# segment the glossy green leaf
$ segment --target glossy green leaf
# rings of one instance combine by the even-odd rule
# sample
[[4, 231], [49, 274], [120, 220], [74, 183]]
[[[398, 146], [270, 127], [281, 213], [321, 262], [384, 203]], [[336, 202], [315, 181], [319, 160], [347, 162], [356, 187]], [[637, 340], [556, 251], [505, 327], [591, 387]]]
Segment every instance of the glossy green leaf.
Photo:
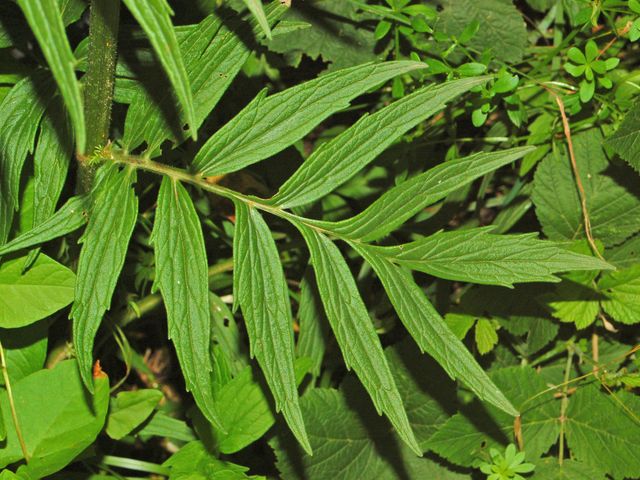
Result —
[[155, 436], [163, 438], [167, 438], [185, 442], [196, 440], [196, 437], [192, 429], [183, 421], [169, 416], [161, 411], [156, 411], [151, 417], [137, 433], [141, 437]]
[[69, 305], [74, 300], [74, 285], [77, 278], [72, 271], [45, 255], [40, 255], [30, 269], [23, 273], [26, 257], [17, 258], [1, 263], [0, 268], [0, 328], [16, 328], [26, 326], [44, 318]]
[[0, 247], [0, 255], [2, 255], [23, 249], [33, 247], [75, 231], [87, 222], [87, 212], [86, 208], [87, 200], [86, 196], [74, 196], [69, 199], [60, 209], [40, 224], [32, 229], [20, 235], [10, 242]]
[[515, 416], [518, 412], [497, 386], [490, 379], [471, 354], [445, 322], [429, 301], [422, 290], [413, 280], [409, 272], [395, 265], [382, 256], [376, 255], [371, 247], [356, 246], [357, 250], [373, 268], [380, 279], [399, 317], [421, 350], [434, 358], [444, 369], [452, 379], [458, 379], [466, 385], [481, 399], [487, 401], [506, 413]]
[[236, 228], [234, 236], [234, 292], [242, 309], [251, 346], [251, 354], [256, 357], [268, 383], [276, 403], [276, 409], [282, 412], [292, 431], [306, 451], [310, 453], [310, 449], [299, 407], [293, 364], [294, 353], [293, 324], [287, 285], [277, 249], [267, 225], [259, 213], [254, 209], [241, 202], [236, 202]]
[[316, 225], [351, 239], [372, 240], [382, 237], [395, 229], [424, 207], [436, 202], [460, 187], [498, 168], [514, 161], [533, 151], [533, 147], [523, 147], [490, 153], [481, 153], [460, 159], [448, 161], [410, 179], [387, 191], [366, 210], [352, 218], [337, 222], [314, 222]]
[[28, 154], [33, 152], [38, 125], [46, 107], [46, 103], [39, 94], [49, 95], [51, 89], [45, 77], [39, 76], [30, 76], [19, 81], [9, 92], [0, 104], [0, 153], [0, 209], [0, 243], [4, 243], [8, 237], [15, 210], [18, 204], [21, 173]]
[[161, 291], [167, 313], [169, 338], [173, 341], [188, 390], [192, 392], [197, 404], [209, 421], [220, 427], [218, 415], [214, 408], [211, 373], [212, 369], [210, 350], [211, 326], [208, 291], [207, 258], [201, 226], [189, 194], [181, 184], [164, 177], [158, 197], [158, 204], [152, 240], [154, 246], [156, 266], [155, 287]]
[[367, 64], [324, 75], [316, 79], [297, 85], [277, 94], [268, 96], [264, 90], [246, 107], [208, 140], [195, 157], [194, 165], [202, 175], [215, 175], [232, 172], [257, 162], [277, 153], [301, 138], [331, 114], [348, 107], [351, 100], [371, 88], [395, 76], [425, 67], [421, 62], [399, 61], [376, 64]]
[[123, 0], [126, 5], [145, 32], [167, 75], [185, 114], [185, 119], [190, 128], [192, 139], [197, 139], [197, 133], [193, 99], [191, 87], [170, 17], [173, 13], [166, 0]]
[[537, 234], [505, 235], [496, 235], [491, 233], [492, 227], [485, 228], [440, 232], [410, 243], [389, 247], [376, 247], [375, 252], [383, 255], [391, 260], [409, 268], [442, 278], [477, 283], [512, 287], [514, 283], [527, 282], [561, 281], [554, 273], [573, 270], [590, 270], [613, 269], [611, 265], [595, 257], [575, 253], [562, 248], [555, 243], [538, 239]]
[[[48, 336], [48, 332], [49, 322], [45, 320], [17, 329], [0, 329], [0, 339], [4, 350], [7, 367], [7, 372], [11, 382], [14, 383], [31, 374], [43, 368], [47, 356]], [[4, 378], [0, 378], [0, 386], [5, 384]]]
[[402, 439], [416, 454], [421, 455], [421, 450], [417, 443], [396, 385], [385, 358], [380, 342], [366, 308], [349, 269], [337, 246], [323, 235], [306, 227], [299, 226], [311, 253], [311, 262], [315, 271], [318, 288], [324, 305], [326, 314], [348, 368], [353, 369], [369, 394], [379, 414], [383, 413], [387, 416]]
[[322, 144], [282, 186], [277, 194], [273, 197], [272, 202], [284, 208], [290, 208], [317, 200], [348, 180], [368, 164], [406, 132], [445, 107], [447, 103], [476, 86], [486, 83], [489, 78], [473, 78], [444, 83], [423, 88], [403, 98], [374, 114], [362, 117], [359, 121], [332, 140]]
[[[28, 464], [21, 467], [19, 472], [28, 478], [43, 478], [63, 468], [85, 449], [94, 442], [104, 423], [109, 401], [109, 382], [105, 375], [91, 380], [94, 387], [95, 395], [88, 396], [81, 379], [75, 361], [63, 361], [51, 369], [41, 370], [24, 378], [13, 385], [13, 394], [20, 420], [21, 429], [30, 459]], [[0, 469], [23, 458], [11, 416], [6, 391], [0, 395], [2, 411], [8, 430], [7, 440], [0, 452]]]
[[82, 377], [87, 387], [91, 388], [91, 374], [93, 362], [93, 347], [94, 339], [105, 312], [109, 309], [118, 278], [124, 264], [130, 238], [135, 225], [138, 211], [138, 201], [131, 184], [135, 179], [135, 172], [127, 169], [121, 170], [115, 165], [110, 165], [105, 168], [105, 174], [97, 184], [93, 196], [93, 203], [89, 215], [89, 222], [81, 240], [83, 245], [79, 256], [74, 303], [70, 315], [73, 320], [73, 337], [75, 349]]
[[60, 10], [56, 0], [17, 0], [39, 44], [56, 81], [70, 115], [76, 141], [76, 150], [83, 152], [85, 146], [86, 136], [83, 103], [79, 84], [74, 70], [75, 60], [65, 30]]
[[140, 425], [151, 415], [163, 396], [162, 391], [151, 389], [140, 389], [142, 390], [127, 391], [119, 392], [117, 396], [112, 400], [106, 426], [106, 433], [112, 438], [116, 440], [120, 440], [131, 432]]

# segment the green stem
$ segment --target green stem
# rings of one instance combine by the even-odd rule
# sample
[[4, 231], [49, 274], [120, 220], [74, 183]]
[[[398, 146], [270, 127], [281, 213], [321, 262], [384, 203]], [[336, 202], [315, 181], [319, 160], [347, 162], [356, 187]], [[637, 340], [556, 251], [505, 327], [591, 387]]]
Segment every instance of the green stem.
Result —
[[16, 433], [24, 458], [27, 463], [30, 461], [30, 457], [24, 439], [18, 418], [16, 409], [10, 380], [7, 367], [4, 349], [0, 342], [0, 366], [2, 369], [2, 373], [8, 398], [10, 410]]
[[125, 154], [120, 152], [103, 152], [103, 160], [109, 160], [138, 169], [169, 177], [174, 180], [195, 185], [202, 189], [233, 201], [239, 201], [245, 203], [251, 207], [255, 208], [286, 220], [296, 225], [302, 224], [319, 232], [347, 241], [359, 243], [357, 239], [346, 238], [339, 235], [322, 227], [318, 221], [298, 216], [279, 207], [270, 204], [264, 200], [257, 197], [245, 195], [217, 184], [208, 183], [204, 178], [199, 175], [190, 173], [186, 170], [173, 167], [153, 161], [143, 157]]
[[92, 0], [90, 10], [89, 50], [87, 64], [87, 72], [84, 78], [84, 92], [87, 142], [83, 150], [84, 155], [79, 159], [78, 178], [78, 190], [83, 193], [90, 190], [97, 167], [87, 159], [95, 149], [103, 146], [108, 142], [111, 119], [111, 111], [115, 81], [115, 72], [117, 56], [117, 41], [119, 24], [120, 0]]
[[563, 464], [565, 453], [565, 437], [566, 413], [569, 403], [568, 392], [570, 380], [570, 376], [573, 359], [573, 348], [571, 345], [568, 350], [567, 360], [565, 368], [560, 415], [559, 453], [559, 465]]
[[[136, 302], [134, 306], [128, 309], [118, 318], [116, 320], [115, 324], [122, 328], [139, 318], [157, 309], [162, 303], [162, 298], [160, 294], [155, 293], [146, 296]], [[233, 270], [233, 260], [229, 259], [209, 267], [208, 272], [209, 279], [219, 274]]]

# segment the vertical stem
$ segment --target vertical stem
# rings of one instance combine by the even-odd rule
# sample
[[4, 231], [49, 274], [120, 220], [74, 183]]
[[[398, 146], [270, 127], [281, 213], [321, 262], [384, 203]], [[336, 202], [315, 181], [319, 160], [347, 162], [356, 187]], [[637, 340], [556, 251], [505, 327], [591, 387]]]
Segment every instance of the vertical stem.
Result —
[[568, 354], [565, 369], [560, 416], [559, 452], [559, 464], [562, 465], [564, 460], [565, 451], [565, 436], [566, 414], [569, 402], [568, 395], [569, 383], [573, 357], [573, 347], [569, 346]]
[[84, 78], [85, 108], [87, 139], [82, 158], [79, 159], [78, 180], [78, 188], [82, 193], [90, 190], [96, 168], [87, 161], [87, 156], [92, 154], [95, 149], [105, 145], [108, 141], [115, 80], [115, 71], [117, 56], [117, 41], [119, 24], [120, 0], [91, 0], [90, 15], [89, 47], [87, 68], [87, 72]]
[[17, 415], [11, 384], [8, 374], [4, 349], [0, 342], [0, 366], [4, 380], [13, 422], [15, 427], [17, 436], [25, 461], [28, 463], [30, 459], [22, 433]]

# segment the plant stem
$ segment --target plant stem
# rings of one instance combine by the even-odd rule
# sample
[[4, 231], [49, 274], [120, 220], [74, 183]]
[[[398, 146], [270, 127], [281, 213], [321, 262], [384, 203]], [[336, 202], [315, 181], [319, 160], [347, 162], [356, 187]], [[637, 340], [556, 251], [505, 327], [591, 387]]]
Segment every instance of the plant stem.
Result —
[[83, 155], [79, 158], [78, 173], [78, 189], [80, 193], [85, 193], [90, 190], [97, 166], [90, 163], [87, 157], [97, 148], [105, 145], [108, 141], [115, 80], [115, 72], [117, 56], [117, 41], [119, 24], [120, 0], [91, 0], [90, 16], [89, 46], [87, 72], [84, 78], [84, 92], [87, 142], [83, 149]]
[[[139, 318], [153, 311], [162, 304], [162, 298], [160, 294], [154, 293], [144, 297], [135, 303], [135, 307], [127, 309], [121, 316], [117, 318], [115, 324], [120, 327], [124, 327]], [[233, 270], [233, 259], [229, 259], [209, 267], [208, 272], [209, 279], [219, 274]]]
[[567, 361], [565, 366], [565, 370], [563, 386], [560, 416], [559, 452], [559, 465], [562, 465], [564, 460], [565, 448], [564, 442], [565, 438], [566, 413], [569, 401], [568, 396], [569, 383], [573, 359], [573, 348], [571, 345], [568, 350]]
[[10, 379], [8, 373], [4, 349], [0, 342], [0, 366], [4, 380], [13, 422], [15, 427], [17, 436], [24, 458], [27, 463], [31, 460], [27, 450], [26, 444], [23, 437], [18, 418], [13, 395]]

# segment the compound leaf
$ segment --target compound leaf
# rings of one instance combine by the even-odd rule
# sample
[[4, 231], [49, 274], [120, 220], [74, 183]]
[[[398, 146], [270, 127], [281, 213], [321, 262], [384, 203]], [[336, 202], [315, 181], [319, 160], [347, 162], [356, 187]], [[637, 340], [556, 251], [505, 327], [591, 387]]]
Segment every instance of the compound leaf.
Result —
[[321, 145], [282, 186], [277, 194], [273, 197], [272, 202], [284, 208], [290, 208], [311, 202], [325, 195], [348, 180], [373, 160], [403, 134], [446, 106], [448, 102], [474, 87], [485, 83], [489, 78], [468, 78], [426, 87], [413, 93], [372, 115], [362, 117], [359, 121], [332, 140]]
[[372, 399], [379, 414], [384, 413], [389, 419], [404, 442], [418, 455], [422, 453], [409, 424], [404, 406], [396, 385], [385, 358], [380, 342], [365, 305], [359, 293], [355, 282], [343, 257], [335, 244], [323, 235], [309, 228], [298, 225], [311, 251], [311, 262], [315, 271], [318, 288], [324, 305], [326, 314], [348, 368], [353, 369]]
[[236, 202], [236, 229], [234, 238], [235, 294], [242, 309], [251, 345], [251, 352], [257, 359], [268, 383], [276, 402], [276, 409], [281, 410], [290, 428], [307, 452], [311, 452], [299, 405], [293, 362], [294, 356], [293, 323], [287, 285], [277, 249], [269, 229], [260, 214], [254, 209], [241, 202]]
[[561, 280], [553, 274], [561, 271], [613, 269], [609, 264], [597, 258], [572, 252], [562, 248], [553, 242], [536, 239], [537, 234], [507, 235], [497, 235], [489, 233], [493, 227], [482, 228], [438, 233], [407, 244], [388, 247], [376, 247], [374, 251], [401, 265], [442, 278], [484, 284], [512, 287], [513, 283], [528, 282], [558, 282]]
[[356, 246], [357, 250], [372, 267], [381, 281], [399, 317], [421, 350], [432, 356], [453, 379], [459, 379], [466, 385], [481, 399], [487, 401], [506, 413], [514, 416], [519, 414], [511, 403], [487, 375], [464, 345], [452, 331], [429, 301], [422, 290], [413, 280], [409, 272], [391, 263], [388, 259], [376, 254], [371, 247]]
[[314, 224], [347, 238], [368, 241], [377, 239], [392, 231], [424, 207], [434, 203], [460, 187], [498, 168], [514, 161], [533, 151], [533, 147], [522, 147], [491, 153], [481, 153], [460, 159], [448, 161], [410, 179], [387, 191], [363, 212], [351, 218], [337, 222], [327, 222], [315, 221]]
[[156, 262], [156, 274], [154, 287], [161, 291], [167, 313], [168, 333], [174, 344], [181, 368], [185, 378], [187, 389], [192, 392], [197, 404], [209, 421], [219, 427], [221, 425], [214, 407], [213, 385], [211, 374], [213, 367], [210, 353], [211, 325], [208, 290], [207, 258], [201, 226], [193, 203], [188, 193], [181, 184], [165, 177], [162, 181], [158, 198], [158, 205], [152, 237]]
[[73, 340], [82, 377], [88, 388], [92, 388], [93, 343], [104, 314], [109, 309], [117, 281], [125, 261], [129, 241], [136, 222], [138, 207], [138, 201], [131, 184], [135, 179], [135, 172], [129, 169], [119, 170], [116, 165], [110, 165], [105, 168], [104, 174], [95, 186], [93, 202], [89, 216], [89, 222], [81, 240], [83, 244], [79, 257], [74, 302], [71, 312], [73, 323]]
[[277, 153], [301, 138], [319, 123], [332, 114], [349, 106], [351, 100], [371, 88], [395, 76], [425, 67], [424, 63], [411, 61], [397, 61], [374, 64], [367, 64], [338, 71], [298, 85], [277, 94], [269, 96], [263, 91], [235, 117], [212, 136], [199, 151], [194, 160], [194, 165], [202, 175], [217, 175], [232, 172], [257, 162]]

